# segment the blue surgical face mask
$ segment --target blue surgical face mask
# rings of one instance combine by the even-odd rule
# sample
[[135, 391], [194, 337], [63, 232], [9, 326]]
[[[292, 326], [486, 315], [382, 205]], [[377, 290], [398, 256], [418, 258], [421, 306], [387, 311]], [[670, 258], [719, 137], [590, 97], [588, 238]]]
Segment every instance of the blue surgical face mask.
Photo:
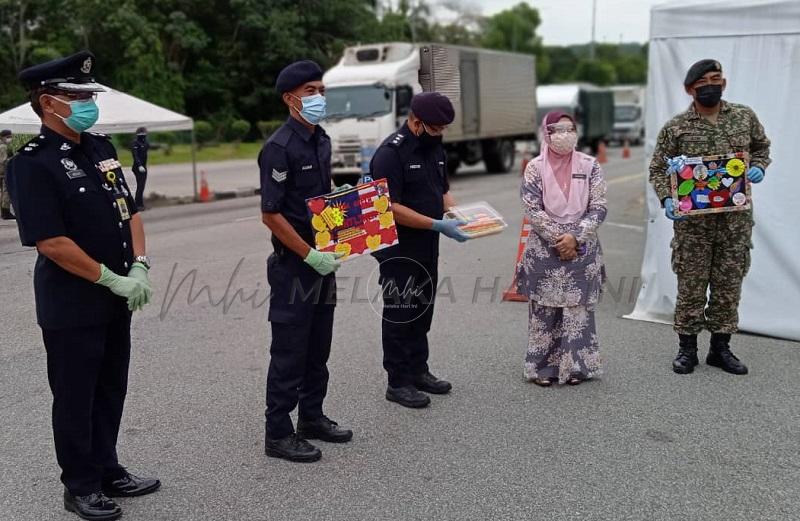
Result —
[[94, 100], [94, 99], [72, 101], [68, 102], [58, 98], [54, 98], [61, 102], [69, 105], [71, 110], [71, 115], [65, 118], [57, 114], [69, 128], [78, 133], [81, 133], [94, 126], [99, 118], [99, 109]]
[[312, 125], [318, 125], [325, 116], [326, 114], [326, 100], [324, 96], [319, 94], [299, 98], [302, 103], [302, 109], [299, 113], [302, 118]]

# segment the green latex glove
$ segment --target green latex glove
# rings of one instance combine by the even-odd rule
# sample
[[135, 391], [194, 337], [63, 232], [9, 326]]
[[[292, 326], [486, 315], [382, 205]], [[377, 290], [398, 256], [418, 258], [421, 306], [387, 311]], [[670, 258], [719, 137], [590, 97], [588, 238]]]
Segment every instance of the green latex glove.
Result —
[[149, 287], [140, 280], [130, 277], [118, 275], [106, 267], [105, 265], [101, 264], [101, 277], [95, 282], [98, 284], [108, 288], [116, 295], [126, 298], [129, 310], [140, 309], [134, 305], [140, 302], [145, 293], [150, 291]]
[[341, 262], [337, 260], [345, 254], [341, 253], [320, 252], [312, 248], [304, 260], [305, 262], [321, 275], [325, 276], [336, 271], [341, 266]]
[[149, 270], [143, 263], [135, 262], [131, 267], [128, 273], [128, 277], [133, 278], [142, 282], [147, 285], [147, 290], [139, 301], [135, 302], [135, 309], [142, 309], [145, 305], [149, 304], [152, 294], [152, 286], [149, 277]]

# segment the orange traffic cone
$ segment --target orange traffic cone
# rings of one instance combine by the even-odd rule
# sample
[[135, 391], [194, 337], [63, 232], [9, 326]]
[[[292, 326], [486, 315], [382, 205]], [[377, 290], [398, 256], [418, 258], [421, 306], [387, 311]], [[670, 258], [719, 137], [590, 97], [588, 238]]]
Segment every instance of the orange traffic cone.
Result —
[[201, 170], [201, 178], [199, 198], [199, 202], [209, 202], [211, 199], [211, 194], [207, 180], [205, 172]]
[[526, 215], [523, 219], [518, 246], [518, 250], [515, 265], [514, 275], [510, 287], [503, 293], [502, 300], [505, 301], [526, 302], [528, 300], [526, 296], [517, 292], [517, 279], [516, 277], [517, 269], [522, 260], [523, 255], [528, 237], [531, 231], [531, 225]]
[[628, 159], [631, 157], [631, 153], [629, 141], [626, 139], [624, 142], [624, 146], [622, 152], [622, 158], [624, 159]]
[[608, 160], [607, 155], [606, 145], [604, 141], [600, 141], [598, 147], [598, 153], [597, 158], [598, 162], [602, 164], [607, 163]]

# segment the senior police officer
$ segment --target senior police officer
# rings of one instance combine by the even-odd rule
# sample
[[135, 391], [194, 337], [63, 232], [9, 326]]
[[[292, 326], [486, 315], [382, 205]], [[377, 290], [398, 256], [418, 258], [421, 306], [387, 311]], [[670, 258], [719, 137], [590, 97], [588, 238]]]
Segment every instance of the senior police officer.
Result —
[[151, 295], [143, 226], [133, 203], [114, 148], [107, 136], [85, 132], [99, 119], [95, 96], [104, 90], [91, 78], [96, 58], [87, 51], [24, 69], [18, 77], [29, 90], [32, 108], [42, 119], [42, 131], [24, 146], [9, 164], [8, 181], [23, 246], [35, 246], [38, 252], [34, 273], [36, 309], [46, 351], [48, 377], [53, 397], [52, 420], [57, 459], [62, 471], [65, 508], [85, 519], [116, 519], [122, 514], [120, 507], [108, 497], [140, 496], [159, 489], [159, 480], [137, 478], [119, 464], [116, 446], [126, 392], [131, 344], [131, 313], [148, 303]]
[[399, 245], [373, 254], [380, 263], [380, 280], [383, 290], [382, 338], [385, 368], [388, 374], [387, 400], [412, 408], [426, 407], [431, 401], [426, 393], [445, 394], [451, 390], [451, 384], [434, 376], [428, 368], [429, 346], [427, 336], [431, 326], [438, 278], [439, 233], [461, 242], [469, 238], [457, 227], [464, 222], [454, 219], [443, 219], [444, 210], [455, 204], [449, 193], [446, 163], [447, 159], [442, 143], [443, 132], [454, 119], [454, 109], [449, 99], [440, 93], [429, 92], [416, 95], [412, 100], [410, 113], [404, 125], [381, 144], [371, 161], [371, 174], [376, 179], [387, 178], [392, 204], [392, 208], [398, 227]]
[[688, 71], [684, 81], [685, 91], [694, 98], [689, 108], [666, 123], [659, 133], [649, 170], [651, 182], [668, 218], [674, 221], [674, 237], [672, 243], [672, 265], [678, 280], [678, 293], [673, 327], [679, 336], [679, 352], [673, 363], [673, 370], [680, 374], [691, 373], [699, 362], [697, 355], [697, 336], [704, 328], [711, 332], [710, 350], [705, 362], [732, 374], [745, 375], [749, 369], [730, 351], [730, 340], [738, 325], [738, 309], [743, 279], [749, 268], [753, 217], [752, 210], [682, 217], [675, 215], [675, 203], [671, 197], [667, 158], [679, 156], [705, 156], [744, 151], [750, 154], [750, 166], [745, 176], [753, 183], [761, 182], [770, 163], [769, 152], [770, 142], [754, 111], [746, 106], [720, 99], [727, 83], [719, 61], [706, 59], [693, 64]]
[[[332, 340], [336, 286], [334, 273], [340, 265], [336, 255], [315, 250], [306, 198], [327, 194], [331, 187], [331, 145], [329, 137], [319, 125], [325, 114], [325, 100], [321, 69], [315, 62], [304, 60], [289, 65], [280, 72], [275, 86], [290, 114], [288, 120], [266, 142], [259, 156], [262, 220], [271, 231], [274, 253], [268, 258], [267, 273], [271, 290], [269, 316], [272, 334], [267, 382], [266, 434], [265, 451], [268, 456], [299, 462], [312, 462], [320, 459], [322, 451], [308, 443], [307, 438], [340, 443], [351, 441], [352, 431], [340, 427], [323, 413], [323, 402], [326, 395], [329, 375], [327, 366]], [[298, 425], [295, 433], [289, 413], [298, 406]]]

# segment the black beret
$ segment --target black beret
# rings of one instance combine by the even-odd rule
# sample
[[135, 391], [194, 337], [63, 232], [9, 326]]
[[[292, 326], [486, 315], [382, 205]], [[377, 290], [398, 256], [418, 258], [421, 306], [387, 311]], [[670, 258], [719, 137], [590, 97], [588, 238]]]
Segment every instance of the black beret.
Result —
[[0, 131], [0, 137], [6, 137], [12, 135], [12, 134], [11, 130], [6, 129], [2, 129], [4, 130]]
[[82, 51], [67, 57], [53, 60], [24, 69], [19, 73], [18, 78], [25, 86], [29, 90], [47, 86], [65, 91], [82, 92], [101, 92], [106, 90], [94, 81], [93, 73], [96, 57], [89, 51]]
[[319, 65], [315, 62], [310, 60], [301, 60], [293, 63], [285, 67], [279, 74], [276, 81], [276, 88], [279, 94], [283, 94], [311, 81], [317, 81], [322, 80], [323, 72]]
[[437, 92], [424, 92], [414, 96], [411, 102], [411, 110], [413, 114], [424, 122], [436, 126], [449, 125], [454, 120], [455, 112], [452, 104], [448, 98], [442, 94]]
[[703, 59], [693, 64], [689, 69], [684, 80], [684, 84], [686, 87], [690, 86], [702, 78], [706, 74], [709, 72], [722, 72], [721, 64], [717, 60], [707, 59]]

